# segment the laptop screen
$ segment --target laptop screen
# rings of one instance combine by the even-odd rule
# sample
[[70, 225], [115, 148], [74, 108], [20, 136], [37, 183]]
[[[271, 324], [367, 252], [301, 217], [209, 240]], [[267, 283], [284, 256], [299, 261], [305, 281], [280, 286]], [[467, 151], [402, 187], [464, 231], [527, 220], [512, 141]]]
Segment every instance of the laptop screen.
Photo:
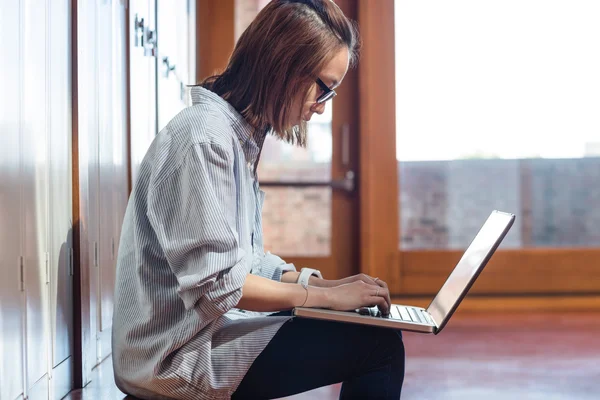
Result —
[[444, 326], [481, 271], [512, 225], [515, 215], [497, 211], [493, 211], [469, 246], [456, 266], [428, 308], [428, 311], [438, 326], [438, 332]]

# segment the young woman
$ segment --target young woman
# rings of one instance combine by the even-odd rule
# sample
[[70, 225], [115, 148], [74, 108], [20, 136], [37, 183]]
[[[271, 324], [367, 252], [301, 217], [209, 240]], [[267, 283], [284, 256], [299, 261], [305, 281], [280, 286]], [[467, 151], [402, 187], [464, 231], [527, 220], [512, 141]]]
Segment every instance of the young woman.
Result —
[[113, 333], [113, 362], [117, 386], [124, 392], [147, 399], [177, 399], [276, 398], [343, 381], [341, 398], [399, 398], [404, 376], [404, 349], [400, 333], [387, 329], [290, 317], [289, 310], [298, 305], [345, 310], [377, 305], [384, 314], [391, 304], [386, 283], [362, 274], [335, 281], [322, 279], [318, 271], [307, 269], [297, 272], [294, 266], [263, 250], [261, 212], [264, 195], [256, 179], [256, 169], [265, 135], [272, 134], [300, 146], [306, 143], [306, 123], [315, 112], [321, 114], [351, 65], [357, 61], [358, 41], [356, 29], [331, 0], [273, 0], [263, 9], [240, 38], [224, 72], [191, 89], [193, 105], [177, 115], [155, 139], [141, 165], [124, 220], [117, 271]]

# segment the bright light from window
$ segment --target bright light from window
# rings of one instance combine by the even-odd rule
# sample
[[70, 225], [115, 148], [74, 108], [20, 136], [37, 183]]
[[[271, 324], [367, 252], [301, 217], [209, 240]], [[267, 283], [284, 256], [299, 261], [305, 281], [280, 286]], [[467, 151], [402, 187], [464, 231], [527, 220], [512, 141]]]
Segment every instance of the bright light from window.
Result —
[[600, 1], [581, 1], [513, 0], [496, 1], [466, 0], [444, 1], [440, 0], [412, 1], [396, 0], [397, 160], [443, 160], [474, 157], [481, 158], [575, 158], [600, 155]]

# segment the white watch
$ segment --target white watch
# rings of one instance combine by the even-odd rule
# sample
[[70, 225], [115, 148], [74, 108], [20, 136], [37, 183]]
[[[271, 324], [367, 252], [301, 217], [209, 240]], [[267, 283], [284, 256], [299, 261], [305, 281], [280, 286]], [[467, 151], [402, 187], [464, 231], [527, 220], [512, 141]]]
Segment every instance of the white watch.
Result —
[[309, 281], [310, 276], [313, 275], [317, 277], [322, 279], [322, 275], [320, 271], [318, 270], [313, 269], [309, 268], [302, 268], [300, 273], [298, 277], [297, 283], [301, 285], [305, 288], [307, 288]]

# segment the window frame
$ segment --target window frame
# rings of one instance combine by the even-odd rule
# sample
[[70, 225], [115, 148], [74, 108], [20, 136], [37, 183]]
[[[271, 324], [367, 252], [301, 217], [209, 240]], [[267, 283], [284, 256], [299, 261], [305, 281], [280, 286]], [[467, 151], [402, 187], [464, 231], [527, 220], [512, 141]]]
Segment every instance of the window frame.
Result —
[[[398, 248], [400, 233], [400, 221], [398, 172], [396, 154], [395, 87], [388, 82], [395, 82], [394, 0], [383, 0], [375, 2], [360, 0], [359, 5], [359, 23], [363, 44], [361, 59], [359, 64], [360, 116], [360, 223], [361, 271], [387, 281], [393, 296], [424, 298], [433, 296], [439, 289], [462, 254], [461, 250], [403, 250]], [[600, 248], [530, 248], [498, 250], [470, 292], [473, 296], [488, 297], [519, 296], [523, 297], [590, 296], [597, 299], [600, 293]], [[373, 87], [381, 88], [376, 93], [367, 89]]]

